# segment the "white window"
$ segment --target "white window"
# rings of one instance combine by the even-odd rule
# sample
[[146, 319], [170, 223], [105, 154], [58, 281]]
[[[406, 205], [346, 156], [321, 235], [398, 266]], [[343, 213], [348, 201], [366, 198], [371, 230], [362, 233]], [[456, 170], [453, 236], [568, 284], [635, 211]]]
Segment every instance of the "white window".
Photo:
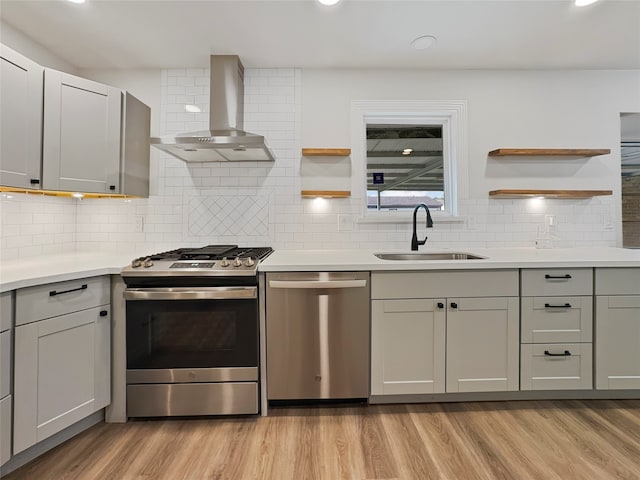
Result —
[[435, 218], [446, 219], [458, 215], [458, 198], [466, 198], [467, 192], [466, 133], [466, 102], [392, 101], [353, 101], [352, 106], [352, 155], [355, 177], [359, 184], [354, 186], [354, 191], [362, 192], [364, 221], [407, 221], [415, 205], [426, 203]]

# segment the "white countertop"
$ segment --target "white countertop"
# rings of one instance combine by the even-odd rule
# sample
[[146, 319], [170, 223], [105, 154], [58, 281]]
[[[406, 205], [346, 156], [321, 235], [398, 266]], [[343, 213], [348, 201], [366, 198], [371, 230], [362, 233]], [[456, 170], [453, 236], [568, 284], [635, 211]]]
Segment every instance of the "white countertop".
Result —
[[[601, 267], [640, 267], [640, 249], [594, 248], [548, 249], [520, 248], [488, 249], [455, 249], [487, 258], [475, 260], [390, 261], [378, 259], [373, 253], [410, 253], [406, 251], [341, 249], [337, 250], [283, 250], [274, 252], [260, 264], [259, 270], [265, 272], [290, 271], [345, 271], [349, 270], [372, 271], [471, 269]], [[77, 253], [3, 261], [0, 265], [0, 292], [37, 285], [86, 277], [109, 274], [119, 274], [122, 268], [139, 255], [134, 253], [95, 253]], [[448, 251], [445, 249], [420, 249], [420, 253]]]
[[[603, 247], [592, 248], [538, 249], [533, 248], [469, 249], [457, 249], [449, 251], [472, 253], [487, 258], [472, 260], [442, 260], [402, 261], [382, 260], [375, 257], [373, 253], [411, 253], [407, 251], [375, 250], [290, 250], [276, 251], [260, 264], [259, 270], [266, 272], [289, 271], [333, 271], [360, 270], [383, 271], [415, 270], [472, 269], [481, 269], [573, 267], [640, 267], [640, 250]], [[419, 253], [438, 252], [446, 252], [446, 249], [421, 249]]]
[[49, 283], [108, 274], [119, 274], [122, 268], [138, 256], [132, 253], [78, 253], [60, 254], [43, 257], [32, 257], [7, 261], [3, 259], [0, 265], [0, 292]]

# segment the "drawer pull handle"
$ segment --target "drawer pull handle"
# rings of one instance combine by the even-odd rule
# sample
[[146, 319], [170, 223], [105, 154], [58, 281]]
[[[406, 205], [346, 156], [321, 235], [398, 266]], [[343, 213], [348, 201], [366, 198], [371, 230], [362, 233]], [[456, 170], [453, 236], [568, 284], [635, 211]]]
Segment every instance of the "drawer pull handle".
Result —
[[562, 357], [571, 356], [571, 355], [570, 351], [566, 350], [565, 349], [564, 353], [551, 353], [547, 350], [545, 350], [544, 353], [545, 356], [556, 357]]
[[556, 276], [548, 274], [545, 274], [545, 279], [570, 279], [573, 277], [569, 274], [568, 274]]
[[545, 304], [545, 308], [569, 308], [573, 307], [570, 305], [572, 304], [566, 303], [562, 305], [554, 305], [546, 303]]
[[456, 309], [458, 308], [458, 304], [454, 302], [453, 301], [450, 305], [452, 309]]
[[77, 291], [84, 290], [88, 288], [88, 284], [84, 284], [79, 287], [74, 289], [73, 289], [62, 291], [51, 291], [49, 292], [49, 296], [54, 296], [72, 292]]
[[438, 308], [440, 309], [444, 308], [444, 303], [440, 302], [438, 302], [437, 305]]
[[107, 316], [108, 315], [108, 311], [106, 310], [101, 310], [99, 313], [100, 316], [103, 317]]

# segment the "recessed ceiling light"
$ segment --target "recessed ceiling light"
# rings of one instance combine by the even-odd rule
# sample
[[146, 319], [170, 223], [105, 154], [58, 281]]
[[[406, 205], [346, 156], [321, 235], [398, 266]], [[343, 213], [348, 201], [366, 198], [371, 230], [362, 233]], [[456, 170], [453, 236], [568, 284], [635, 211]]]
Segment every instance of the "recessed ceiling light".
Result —
[[85, 3], [86, 0], [68, 0], [69, 2], [79, 4]]
[[413, 149], [409, 148], [405, 148], [404, 150], [403, 148], [402, 155], [410, 155], [413, 151]]
[[436, 43], [437, 41], [436, 37], [428, 35], [418, 37], [411, 42], [412, 47], [417, 50], [422, 50], [427, 49]]
[[318, 0], [321, 4], [329, 6], [337, 4], [340, 0]]
[[585, 6], [587, 6], [594, 3], [599, 0], [575, 0], [575, 5], [580, 7]]

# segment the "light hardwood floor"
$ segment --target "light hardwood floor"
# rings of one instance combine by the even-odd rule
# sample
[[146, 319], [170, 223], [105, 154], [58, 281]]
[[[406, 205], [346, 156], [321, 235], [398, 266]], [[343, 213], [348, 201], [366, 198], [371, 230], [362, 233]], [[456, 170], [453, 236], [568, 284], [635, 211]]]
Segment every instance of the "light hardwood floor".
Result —
[[484, 479], [552, 479], [573, 480], [640, 479], [640, 400], [626, 401], [543, 401], [363, 406], [272, 408], [268, 417], [225, 417], [206, 419], [135, 421], [125, 424], [97, 425], [4, 478], [10, 480], [115, 479], [225, 480], [266, 479], [289, 480], [326, 479], [450, 479], [461, 480]]

